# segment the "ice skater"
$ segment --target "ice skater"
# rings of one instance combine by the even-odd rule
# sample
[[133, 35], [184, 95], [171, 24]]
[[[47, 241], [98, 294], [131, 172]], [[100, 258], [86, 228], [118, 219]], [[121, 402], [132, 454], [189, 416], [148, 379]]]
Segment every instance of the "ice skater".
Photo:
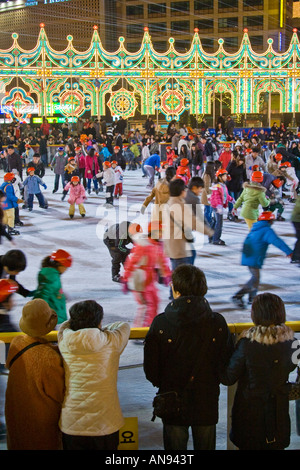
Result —
[[260, 280], [260, 272], [264, 263], [269, 245], [273, 245], [285, 253], [288, 257], [292, 256], [293, 251], [275, 232], [271, 227], [275, 219], [274, 213], [270, 211], [264, 211], [258, 218], [257, 222], [253, 224], [252, 228], [245, 240], [243, 247], [241, 264], [248, 267], [251, 274], [251, 278], [232, 298], [233, 302], [240, 308], [245, 308], [243, 297], [248, 294], [249, 303], [251, 304], [258, 291]]
[[163, 247], [160, 241], [162, 234], [162, 227], [161, 223], [157, 221], [149, 222], [147, 238], [141, 238], [137, 239], [131, 252], [125, 263], [124, 270], [124, 275], [122, 279], [125, 293], [132, 289], [135, 298], [138, 304], [137, 312], [133, 323], [133, 327], [149, 327], [158, 312], [159, 303], [158, 288], [157, 283], [160, 276], [164, 283], [168, 285], [171, 278], [171, 272], [167, 259], [164, 254]]
[[68, 202], [70, 204], [69, 211], [69, 217], [72, 219], [75, 213], [75, 205], [78, 205], [79, 212], [81, 217], [85, 217], [86, 213], [85, 208], [83, 204], [86, 198], [85, 188], [80, 182], [80, 176], [73, 176], [70, 182], [65, 185], [64, 191], [67, 194], [68, 191], [70, 191]]
[[35, 174], [35, 168], [30, 166], [27, 170], [28, 176], [23, 182], [23, 186], [26, 187], [27, 185], [27, 192], [28, 196], [27, 200], [28, 210], [31, 211], [33, 210], [33, 201], [35, 195], [38, 200], [40, 207], [47, 209], [48, 205], [40, 189], [40, 186], [43, 186], [45, 190], [47, 188], [46, 184]]

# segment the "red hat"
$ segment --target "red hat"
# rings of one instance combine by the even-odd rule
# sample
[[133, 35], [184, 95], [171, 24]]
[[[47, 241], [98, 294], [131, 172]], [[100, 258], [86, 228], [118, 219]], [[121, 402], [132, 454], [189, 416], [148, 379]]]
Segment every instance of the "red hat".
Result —
[[169, 163], [166, 161], [162, 161], [161, 164], [161, 166], [163, 166]]
[[252, 149], [248, 148], [246, 149], [246, 153], [251, 153], [252, 151]]
[[0, 279], [0, 303], [4, 302], [10, 295], [17, 291], [19, 287], [17, 283], [10, 279]]
[[258, 166], [260, 165], [253, 165], [252, 167], [252, 171], [258, 171], [260, 167]]
[[7, 172], [4, 176], [4, 180], [5, 182], [9, 182], [13, 180], [16, 177], [14, 173], [10, 172], [8, 174]]
[[183, 166], [187, 166], [189, 164], [189, 160], [186, 158], [184, 158], [180, 160], [180, 165]]
[[34, 167], [30, 167], [27, 169], [27, 173], [29, 173], [33, 171], [34, 173], [35, 169]]
[[251, 180], [254, 182], [262, 182], [263, 180], [263, 173], [260, 171], [255, 171], [252, 173]]
[[216, 177], [217, 177], [221, 176], [225, 174], [227, 175], [229, 173], [224, 169], [219, 169], [216, 173]]
[[76, 157], [72, 156], [68, 158], [68, 162], [73, 161], [71, 160], [75, 160], [75, 158]]
[[284, 181], [278, 178], [277, 178], [273, 180], [272, 183], [276, 188], [280, 188], [282, 185], [283, 187]]
[[128, 232], [131, 237], [137, 233], [142, 233], [143, 231], [141, 225], [136, 223], [130, 223], [129, 227], [128, 228]]
[[107, 161], [106, 160], [103, 164], [104, 166], [111, 167], [111, 163]]
[[282, 154], [278, 153], [275, 155], [275, 160], [278, 161], [282, 160], [283, 157]]
[[75, 151], [81, 151], [81, 147], [77, 147], [76, 146]]
[[275, 218], [275, 216], [273, 212], [269, 211], [266, 211], [262, 212], [258, 218], [258, 221], [267, 221], [274, 220]]
[[72, 264], [72, 257], [69, 253], [64, 250], [60, 249], [57, 249], [59, 250], [53, 252], [50, 256], [50, 258], [52, 261], [56, 261], [60, 264], [64, 266], [69, 268]]
[[114, 165], [118, 165], [118, 162], [114, 160], [114, 161], [111, 162], [111, 165], [116, 164]]
[[171, 150], [173, 148], [171, 146], [167, 146], [166, 149], [167, 150]]
[[120, 147], [119, 146], [115, 146], [114, 149], [116, 150], [120, 150]]
[[80, 182], [80, 180], [79, 176], [74, 176], [71, 178], [71, 182]]
[[289, 162], [284, 162], [280, 163], [279, 167], [281, 168], [282, 167], [291, 167], [291, 163]]

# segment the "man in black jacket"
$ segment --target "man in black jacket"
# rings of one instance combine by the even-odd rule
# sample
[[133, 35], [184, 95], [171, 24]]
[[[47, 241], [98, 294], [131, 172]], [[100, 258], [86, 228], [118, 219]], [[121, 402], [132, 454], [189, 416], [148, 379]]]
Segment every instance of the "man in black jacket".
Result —
[[219, 373], [225, 366], [233, 351], [233, 341], [225, 320], [222, 315], [212, 311], [205, 297], [207, 287], [205, 275], [200, 269], [192, 265], [179, 265], [172, 274], [172, 287], [174, 300], [166, 307], [165, 312], [157, 316], [152, 323], [146, 336], [144, 350], [144, 369], [146, 377], [158, 389], [158, 393], [176, 391], [181, 398], [180, 412], [175, 411], [163, 419], [163, 437], [165, 450], [186, 450], [189, 434], [189, 427], [192, 427], [194, 450], [214, 450], [216, 439], [216, 425], [218, 421], [219, 381]]
[[20, 156], [15, 150], [14, 146], [12, 145], [8, 145], [6, 152], [7, 158], [7, 166], [8, 172], [12, 172], [13, 168], [17, 170], [22, 181], [22, 170], [23, 172], [22, 164], [22, 160]]

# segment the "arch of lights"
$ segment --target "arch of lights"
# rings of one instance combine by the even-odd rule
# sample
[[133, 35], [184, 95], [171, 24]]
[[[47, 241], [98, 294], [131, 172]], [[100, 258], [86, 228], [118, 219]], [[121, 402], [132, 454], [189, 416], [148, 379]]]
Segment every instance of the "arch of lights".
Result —
[[184, 53], [177, 52], [174, 38], [169, 38], [169, 49], [161, 54], [154, 49], [148, 29], [144, 27], [144, 34], [140, 49], [134, 53], [126, 50], [124, 37], [120, 37], [118, 51], [108, 52], [103, 48], [97, 26], [95, 26], [89, 48], [84, 53], [75, 49], [72, 36], [67, 37], [67, 47], [61, 51], [54, 50], [49, 43], [43, 23], [35, 47], [31, 50], [23, 50], [18, 43], [18, 34], [12, 34], [13, 44], [8, 50], [0, 50], [0, 103], [2, 111], [21, 121], [34, 112], [40, 116], [51, 116], [58, 110], [65, 118], [78, 117], [88, 110], [92, 116], [104, 116], [108, 105], [112, 116], [121, 116], [126, 119], [135, 115], [137, 111], [146, 116], [162, 113], [167, 121], [178, 120], [184, 111], [196, 116], [212, 113], [213, 94], [218, 93], [229, 93], [232, 113], [246, 115], [259, 112], [259, 102], [262, 94], [278, 93], [280, 97], [280, 113], [300, 113], [299, 104], [300, 82], [300, 45], [296, 29], [293, 33], [288, 49], [282, 53], [274, 52], [272, 39], [268, 39], [268, 49], [263, 53], [257, 53], [252, 48], [246, 28], [239, 49], [234, 53], [227, 53], [223, 46], [224, 40], [220, 38], [217, 52], [208, 53], [203, 49], [197, 28], [195, 29], [190, 49]]

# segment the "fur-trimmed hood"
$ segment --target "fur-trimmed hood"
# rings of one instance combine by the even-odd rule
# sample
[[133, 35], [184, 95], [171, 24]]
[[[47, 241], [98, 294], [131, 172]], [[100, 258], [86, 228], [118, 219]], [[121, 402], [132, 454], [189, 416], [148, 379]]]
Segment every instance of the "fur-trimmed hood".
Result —
[[266, 188], [263, 186], [259, 184], [255, 183], [250, 183], [246, 182], [243, 184], [243, 188], [245, 189], [247, 188], [257, 190], [262, 192], [266, 192]]
[[279, 325], [272, 325], [268, 327], [260, 325], [254, 326], [249, 329], [242, 332], [239, 339], [246, 338], [253, 342], [255, 341], [261, 344], [267, 345], [271, 345], [295, 339], [293, 330], [283, 323]]

